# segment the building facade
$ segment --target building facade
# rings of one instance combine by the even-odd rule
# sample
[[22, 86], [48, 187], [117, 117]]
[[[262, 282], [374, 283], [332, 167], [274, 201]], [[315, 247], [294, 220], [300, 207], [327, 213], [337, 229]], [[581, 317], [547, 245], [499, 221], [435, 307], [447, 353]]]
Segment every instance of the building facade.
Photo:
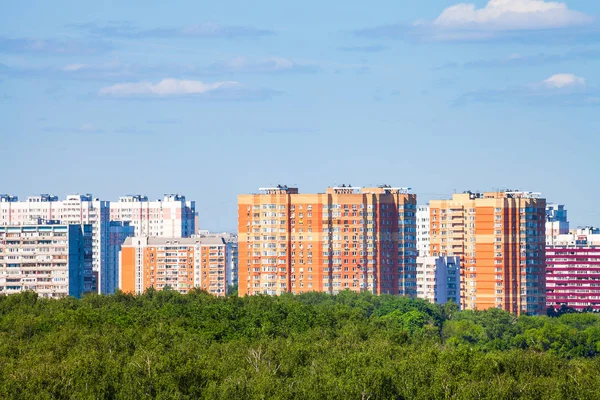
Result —
[[[68, 296], [80, 297], [85, 291], [86, 261], [85, 253], [90, 251], [86, 247], [92, 243], [84, 239], [84, 233], [81, 225], [68, 225], [47, 224], [43, 225], [9, 225], [0, 227], [0, 294], [12, 294], [24, 291], [31, 290], [43, 297], [54, 298], [60, 298]], [[91, 228], [88, 224], [88, 230], [91, 236]], [[91, 270], [91, 258], [89, 267]]]
[[559, 235], [569, 234], [569, 224], [566, 210], [564, 205], [548, 204], [546, 207], [546, 246], [553, 246]]
[[150, 201], [146, 195], [132, 195], [120, 197], [118, 201], [110, 203], [110, 220], [129, 222], [134, 229], [136, 236], [167, 237], [189, 237], [196, 233], [197, 227], [197, 217], [194, 201], [186, 201], [185, 196], [174, 194], [166, 194], [162, 200]]
[[19, 201], [18, 196], [0, 195], [0, 226], [36, 224], [43, 224], [50, 221], [57, 221], [62, 224], [75, 224], [83, 225], [91, 225], [91, 235], [91, 259], [94, 275], [88, 274], [85, 287], [87, 291], [99, 291], [99, 282], [102, 281], [107, 268], [107, 256], [109, 252], [109, 221], [110, 217], [109, 202], [93, 198], [91, 194], [79, 195], [69, 195], [63, 200], [59, 200], [57, 196], [45, 194], [30, 196], [24, 201]]
[[442, 256], [457, 256], [461, 258], [461, 308], [466, 309], [478, 309], [499, 308], [515, 313], [539, 314], [545, 309], [545, 219], [546, 200], [531, 192], [506, 191], [481, 193], [468, 192], [453, 195], [451, 200], [434, 200], [430, 202], [431, 242], [431, 255], [435, 257]]
[[169, 287], [182, 293], [186, 293], [193, 288], [199, 288], [217, 296], [225, 296], [227, 292], [227, 260], [226, 251], [227, 245], [222, 238], [163, 238], [144, 236], [127, 238], [121, 249], [119, 268], [119, 288], [125, 292], [139, 294], [151, 287], [160, 290]]
[[100, 281], [100, 292], [104, 294], [113, 294], [119, 287], [119, 255], [123, 244], [128, 237], [133, 237], [135, 234], [134, 229], [128, 222], [116, 221], [110, 221], [109, 225], [108, 240], [109, 244], [108, 248], [106, 273], [105, 273]]
[[342, 185], [337, 187], [328, 188], [324, 194], [300, 194], [297, 188], [282, 186], [271, 188], [261, 188], [257, 194], [238, 195], [238, 248], [239, 254], [238, 275], [240, 295], [298, 293], [315, 291], [335, 294], [343, 290], [366, 291], [377, 294], [386, 293], [416, 297], [416, 195], [409, 193], [409, 189], [384, 186], [373, 188], [360, 188]]
[[600, 311], [600, 235], [597, 229], [591, 228], [582, 228], [567, 234], [557, 235], [552, 246], [548, 246], [546, 250], [546, 290], [547, 306], [558, 308], [563, 304], [577, 310], [591, 309], [595, 311]]
[[439, 257], [417, 257], [417, 297], [430, 301], [431, 303], [444, 304], [450, 300], [460, 306], [460, 257], [456, 256], [443, 256]]
[[417, 237], [417, 250], [420, 257], [430, 257], [430, 211], [429, 206], [418, 206], [416, 215]]
[[238, 285], [238, 238], [237, 234], [225, 232], [221, 233], [212, 233], [206, 230], [199, 230], [197, 235], [193, 235], [192, 237], [207, 238], [220, 238], [224, 240], [226, 244], [227, 268], [227, 282], [228, 286], [233, 286]]

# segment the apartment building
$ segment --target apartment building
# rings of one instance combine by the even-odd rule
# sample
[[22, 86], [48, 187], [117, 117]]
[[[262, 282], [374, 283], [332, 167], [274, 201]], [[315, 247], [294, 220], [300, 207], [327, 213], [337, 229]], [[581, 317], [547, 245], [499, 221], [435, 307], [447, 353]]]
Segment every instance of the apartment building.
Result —
[[119, 256], [122, 246], [126, 239], [135, 235], [135, 230], [128, 222], [116, 221], [109, 221], [108, 243], [109, 241], [108, 254], [106, 255], [107, 265], [106, 272], [100, 282], [100, 293], [107, 294], [113, 294], [119, 287]]
[[558, 238], [559, 235], [569, 234], [569, 224], [567, 216], [567, 211], [564, 205], [552, 204], [548, 204], [546, 207], [546, 245], [551, 247]]
[[420, 257], [429, 257], [430, 253], [430, 211], [429, 206], [418, 206], [416, 214], [417, 238], [417, 250]]
[[110, 203], [110, 220], [129, 222], [134, 228], [136, 236], [169, 237], [189, 237], [197, 232], [197, 215], [194, 201], [186, 201], [185, 196], [174, 194], [165, 194], [162, 200], [150, 201], [146, 195], [131, 195], [120, 197], [118, 201]]
[[79, 195], [69, 195], [63, 200], [59, 200], [57, 196], [45, 194], [27, 197], [23, 202], [17, 196], [9, 195], [0, 195], [0, 226], [24, 225], [33, 224], [44, 224], [50, 221], [57, 221], [62, 224], [91, 225], [91, 239], [92, 246], [91, 253], [94, 276], [88, 275], [86, 279], [86, 291], [99, 291], [108, 267], [107, 256], [110, 252], [109, 243], [109, 221], [110, 217], [109, 202], [93, 198], [91, 194]]
[[[91, 254], [90, 248], [86, 249], [92, 242], [84, 239], [84, 231], [80, 225], [43, 224], [45, 225], [16, 225], [0, 226], [0, 294], [12, 294], [29, 290], [34, 291], [43, 297], [54, 298], [60, 298], [68, 296], [80, 297], [85, 291], [85, 282], [86, 270], [91, 270], [91, 258], [86, 259], [85, 253]], [[88, 234], [91, 238], [91, 228], [88, 224]]]
[[456, 256], [461, 258], [461, 306], [465, 309], [485, 309], [496, 307], [515, 313], [537, 314], [543, 312], [545, 305], [545, 218], [546, 201], [538, 193], [513, 191], [477, 193], [468, 191], [462, 194], [454, 194], [450, 200], [434, 200], [430, 202], [431, 242], [431, 256]]
[[593, 228], [580, 228], [569, 233], [557, 235], [554, 239], [553, 244], [546, 247], [546, 298], [548, 307], [559, 307], [563, 304], [567, 306], [578, 310], [591, 309], [595, 311], [600, 311], [600, 230]]
[[238, 274], [240, 295], [298, 293], [316, 291], [334, 294], [346, 290], [416, 296], [416, 195], [409, 193], [409, 188], [396, 188], [386, 185], [374, 188], [363, 188], [344, 185], [328, 188], [324, 193], [312, 194], [300, 194], [297, 188], [279, 185], [271, 188], [260, 188], [257, 194], [238, 195], [238, 223], [239, 259]]
[[199, 230], [197, 235], [193, 235], [192, 237], [207, 238], [220, 238], [224, 240], [226, 244], [227, 268], [227, 280], [228, 286], [237, 285], [238, 283], [238, 238], [237, 234], [225, 232], [221, 233], [215, 233], [205, 230]]
[[417, 297], [428, 300], [432, 303], [444, 304], [450, 300], [460, 306], [460, 257], [453, 256], [427, 257], [422, 257], [418, 256], [416, 266], [417, 274]]
[[119, 288], [125, 292], [139, 294], [151, 287], [159, 290], [169, 287], [182, 293], [186, 293], [193, 288], [199, 288], [217, 296], [225, 296], [227, 292], [227, 262], [226, 249], [227, 245], [222, 238], [164, 238], [144, 236], [128, 237], [121, 249], [119, 268]]

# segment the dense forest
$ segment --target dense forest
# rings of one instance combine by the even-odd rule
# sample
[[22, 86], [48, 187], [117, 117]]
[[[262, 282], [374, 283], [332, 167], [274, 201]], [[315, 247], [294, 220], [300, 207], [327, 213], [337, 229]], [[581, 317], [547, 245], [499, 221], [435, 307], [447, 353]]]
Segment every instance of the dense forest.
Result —
[[458, 312], [454, 304], [441, 306], [406, 298], [345, 292], [335, 296], [315, 293], [274, 297], [261, 296], [216, 298], [198, 290], [183, 296], [171, 290], [150, 291], [140, 296], [120, 294], [109, 296], [90, 295], [80, 299], [45, 300], [32, 293], [0, 297], [0, 398], [7, 399], [329, 399], [600, 399], [600, 316], [586, 313], [536, 317], [525, 316], [517, 317], [499, 310]]

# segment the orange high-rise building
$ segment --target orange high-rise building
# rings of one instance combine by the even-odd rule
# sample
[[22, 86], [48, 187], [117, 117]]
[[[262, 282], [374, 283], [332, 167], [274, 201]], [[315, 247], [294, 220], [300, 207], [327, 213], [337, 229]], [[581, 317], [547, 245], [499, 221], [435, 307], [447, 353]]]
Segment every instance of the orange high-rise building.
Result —
[[384, 186], [373, 188], [357, 188], [344, 185], [327, 189], [326, 193], [314, 194], [300, 194], [297, 189], [284, 186], [259, 189], [259, 194], [245, 194], [238, 197], [238, 231], [239, 249], [238, 278], [240, 295], [298, 293], [315, 291], [333, 293], [346, 290], [416, 296], [416, 194], [409, 194], [409, 189]]
[[127, 238], [121, 249], [119, 268], [119, 288], [125, 292], [139, 294], [151, 287], [161, 290], [167, 286], [182, 293], [186, 293], [193, 288], [199, 288], [218, 296], [224, 296], [227, 292], [227, 245], [222, 238], [163, 238], [143, 236]]
[[523, 313], [535, 314], [543, 312], [545, 307], [545, 199], [539, 198], [539, 193], [507, 191], [503, 192], [475, 193], [469, 192], [453, 195], [451, 200], [434, 200], [430, 202], [431, 245], [430, 250], [432, 256], [459, 256], [461, 260], [461, 305], [463, 309], [486, 309], [496, 307], [518, 314]]

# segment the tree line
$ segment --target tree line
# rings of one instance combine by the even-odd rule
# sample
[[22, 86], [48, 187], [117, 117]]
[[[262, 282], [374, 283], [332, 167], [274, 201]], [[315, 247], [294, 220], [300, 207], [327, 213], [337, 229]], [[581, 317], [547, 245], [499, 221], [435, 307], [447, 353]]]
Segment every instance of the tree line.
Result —
[[199, 290], [183, 295], [171, 290], [157, 291], [151, 289], [139, 296], [120, 293], [109, 296], [89, 295], [79, 299], [47, 300], [30, 292], [0, 297], [0, 399], [374, 399], [600, 399], [600, 316], [589, 313], [564, 313], [554, 317], [515, 316], [497, 309], [482, 311], [458, 311], [455, 304], [437, 305], [418, 299], [363, 293], [344, 292], [334, 296], [318, 293], [295, 295], [216, 298]]

